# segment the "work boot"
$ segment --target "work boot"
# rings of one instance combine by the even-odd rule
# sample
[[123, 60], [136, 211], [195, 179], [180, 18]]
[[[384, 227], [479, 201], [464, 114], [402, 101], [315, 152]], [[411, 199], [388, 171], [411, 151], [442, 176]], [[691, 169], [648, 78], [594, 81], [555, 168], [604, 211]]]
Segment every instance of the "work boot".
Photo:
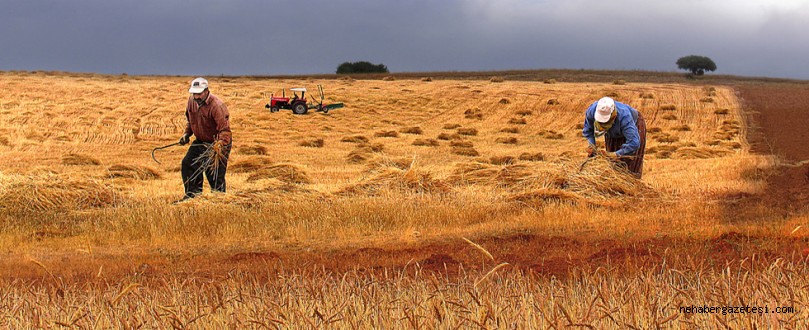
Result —
[[190, 200], [196, 196], [192, 195], [185, 195], [184, 197], [180, 199], [173, 202], [171, 203], [174, 205], [182, 203]]

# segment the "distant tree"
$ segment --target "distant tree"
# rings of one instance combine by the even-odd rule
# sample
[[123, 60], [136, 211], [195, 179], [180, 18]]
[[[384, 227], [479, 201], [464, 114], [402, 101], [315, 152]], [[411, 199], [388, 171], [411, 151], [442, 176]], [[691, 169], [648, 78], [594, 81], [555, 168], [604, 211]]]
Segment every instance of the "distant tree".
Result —
[[717, 68], [716, 64], [709, 58], [704, 56], [690, 55], [679, 58], [676, 63], [679, 69], [688, 70], [694, 75], [703, 75], [705, 71], [715, 71]]
[[388, 68], [383, 64], [373, 64], [369, 62], [365, 61], [359, 61], [357, 62], [345, 62], [341, 64], [337, 67], [336, 73], [339, 74], [364, 73], [389, 73]]

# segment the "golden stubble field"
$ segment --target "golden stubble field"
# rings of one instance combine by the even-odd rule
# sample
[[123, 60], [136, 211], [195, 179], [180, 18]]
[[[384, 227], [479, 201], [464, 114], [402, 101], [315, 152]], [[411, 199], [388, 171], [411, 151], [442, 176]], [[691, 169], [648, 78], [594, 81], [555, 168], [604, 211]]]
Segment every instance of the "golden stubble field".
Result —
[[[579, 325], [599, 328], [773, 325], [796, 325], [806, 321], [806, 286], [804, 214], [783, 215], [765, 203], [741, 207], [732, 200], [766, 192], [768, 175], [781, 164], [774, 156], [750, 154], [745, 138], [745, 118], [733, 88], [726, 86], [632, 83], [553, 83], [487, 80], [441, 80], [274, 79], [210, 77], [211, 90], [228, 104], [235, 145], [228, 165], [228, 194], [206, 194], [189, 203], [170, 204], [183, 195], [179, 167], [185, 146], [156, 151], [161, 164], [151, 161], [151, 149], [176, 142], [185, 126], [184, 109], [190, 77], [145, 77], [6, 72], [0, 75], [0, 207], [3, 290], [2, 303], [25, 313], [0, 315], [0, 324], [12, 327], [58, 326], [99, 327], [226, 327], [453, 328], [457, 326], [492, 328], [556, 328]], [[585, 107], [606, 94], [639, 109], [647, 120], [648, 139], [643, 181], [638, 182], [611, 170], [602, 158], [586, 164], [581, 129]], [[324, 114], [293, 115], [287, 110], [272, 114], [264, 108], [270, 94], [291, 87], [315, 88], [320, 83], [326, 91], [326, 102], [343, 102], [347, 107]], [[761, 315], [684, 314], [677, 306], [739, 303], [797, 307], [800, 313]]]

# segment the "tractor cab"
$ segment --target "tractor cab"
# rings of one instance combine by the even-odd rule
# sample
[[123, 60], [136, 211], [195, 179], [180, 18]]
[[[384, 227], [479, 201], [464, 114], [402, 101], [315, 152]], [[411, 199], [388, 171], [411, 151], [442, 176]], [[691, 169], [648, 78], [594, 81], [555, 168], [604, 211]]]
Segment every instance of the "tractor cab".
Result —
[[[306, 88], [291, 88], [290, 91], [292, 91], [294, 93], [293, 100], [302, 99], [306, 100], [305, 99]], [[300, 92], [300, 97], [298, 96], [298, 92]]]

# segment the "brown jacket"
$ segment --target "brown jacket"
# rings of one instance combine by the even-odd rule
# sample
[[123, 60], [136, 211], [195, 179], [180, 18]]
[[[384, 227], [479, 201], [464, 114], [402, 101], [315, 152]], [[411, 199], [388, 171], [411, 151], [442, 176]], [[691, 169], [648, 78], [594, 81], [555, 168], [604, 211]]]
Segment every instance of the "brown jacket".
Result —
[[225, 104], [217, 97], [209, 92], [204, 105], [200, 106], [194, 101], [193, 96], [189, 96], [186, 109], [187, 126], [185, 132], [189, 137], [192, 132], [198, 141], [213, 143], [216, 139], [222, 140], [225, 145], [231, 145], [232, 139], [229, 121], [229, 113]]

